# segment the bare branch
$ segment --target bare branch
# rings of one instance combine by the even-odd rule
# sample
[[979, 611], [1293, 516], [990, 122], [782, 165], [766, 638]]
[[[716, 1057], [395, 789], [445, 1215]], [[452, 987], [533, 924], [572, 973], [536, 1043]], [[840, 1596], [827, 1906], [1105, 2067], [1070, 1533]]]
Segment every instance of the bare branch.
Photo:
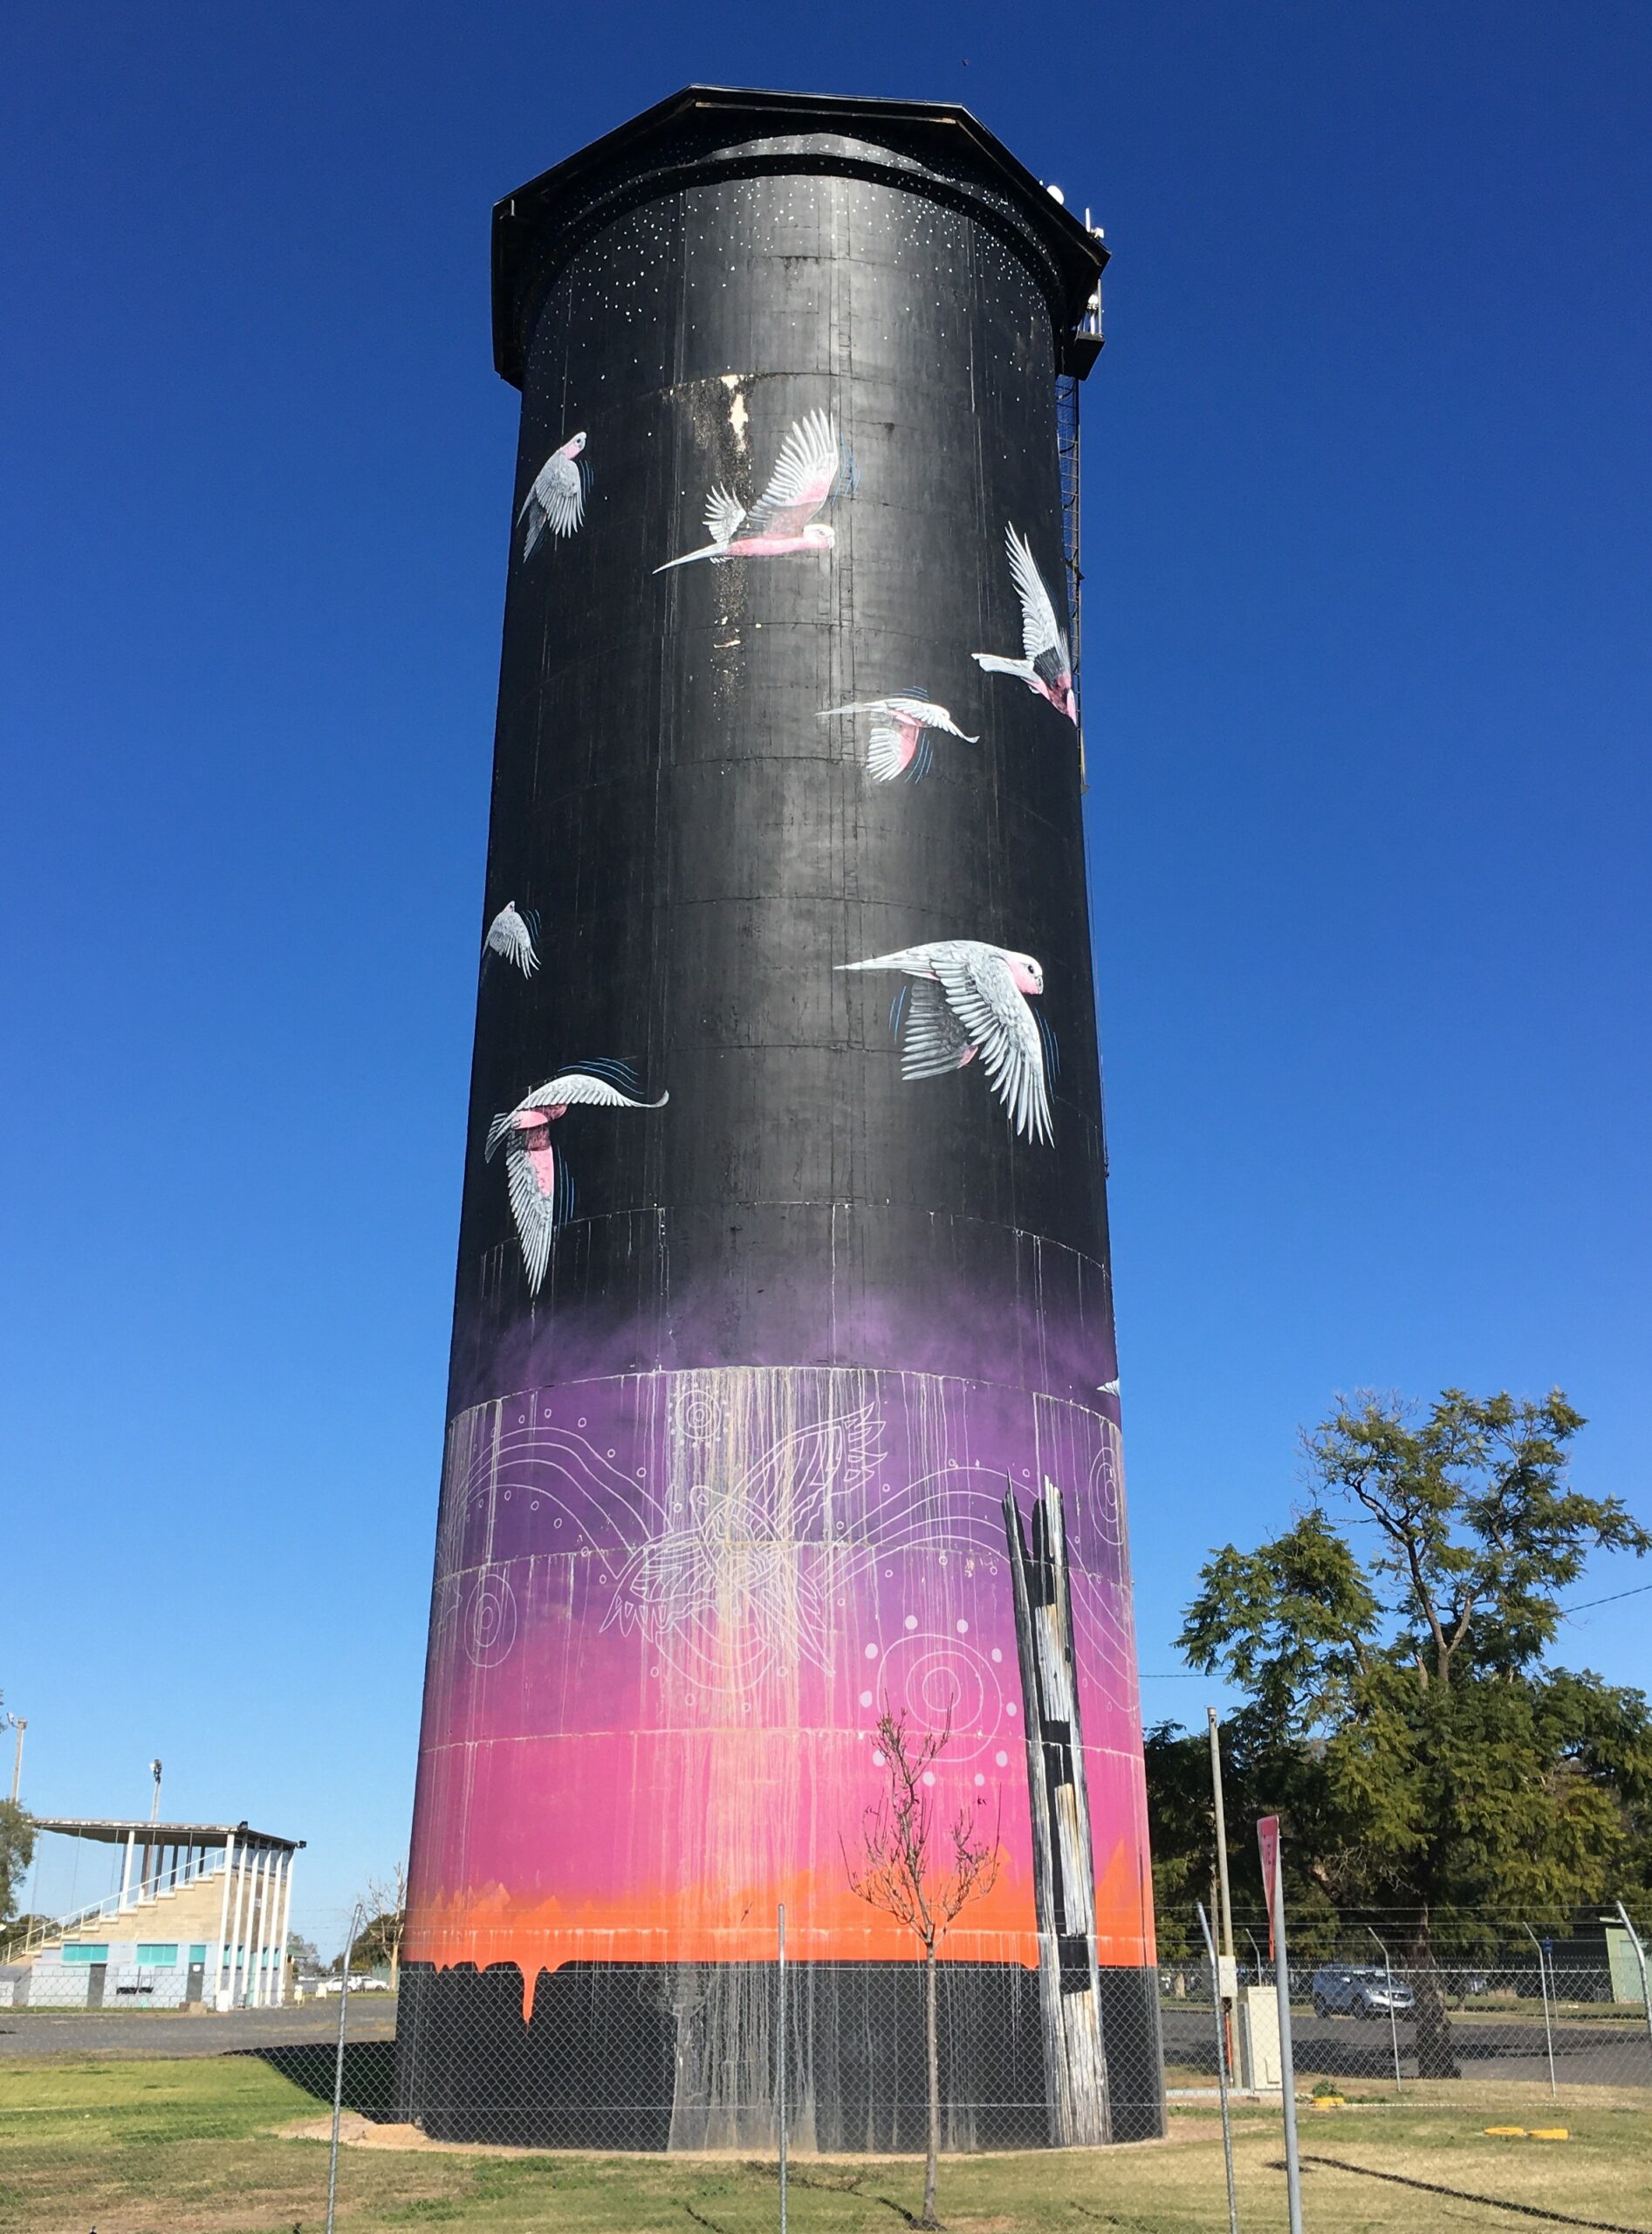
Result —
[[979, 1837], [972, 1812], [966, 1806], [946, 1828], [947, 1860], [936, 1857], [937, 1827], [925, 1777], [950, 1742], [950, 1724], [920, 1734], [910, 1731], [906, 1716], [892, 1712], [886, 1703], [877, 1723], [877, 1739], [887, 1789], [862, 1817], [857, 1855], [844, 1854], [848, 1883], [855, 1895], [908, 1929], [929, 1955], [968, 1903], [990, 1893], [999, 1873], [1001, 1849], [997, 1826], [990, 1841]]

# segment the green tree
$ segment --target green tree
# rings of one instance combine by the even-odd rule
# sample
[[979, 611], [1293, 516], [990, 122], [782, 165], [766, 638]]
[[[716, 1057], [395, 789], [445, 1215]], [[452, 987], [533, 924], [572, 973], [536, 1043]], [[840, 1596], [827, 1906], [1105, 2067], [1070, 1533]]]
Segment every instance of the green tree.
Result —
[[54, 1919], [43, 1914], [23, 1910], [0, 1927], [0, 1962], [14, 1959], [31, 1934], [37, 1937], [48, 1934]]
[[350, 1963], [353, 1974], [393, 1967], [397, 1958], [404, 1921], [401, 1912], [382, 1909], [367, 1918], [352, 1944]]
[[1165, 1721], [1144, 1731], [1144, 1756], [1157, 1950], [1162, 1963], [1176, 1966], [1194, 1961], [1198, 1934], [1194, 1920], [1194, 1902], [1204, 1898], [1215, 1867], [1215, 1836], [1208, 1745], [1204, 1738], [1186, 1734], [1174, 1722]]
[[26, 1813], [14, 1801], [0, 1799], [0, 1937], [4, 1936], [3, 1928], [16, 1921], [21, 1893], [33, 1855], [36, 1836], [35, 1826]]
[[[350, 1966], [353, 1973], [387, 1968], [391, 1990], [398, 1989], [401, 1952], [407, 1921], [407, 1870], [404, 1863], [396, 1861], [387, 1877], [370, 1879], [359, 1906], [365, 1920], [350, 1947]], [[342, 1970], [342, 1956], [332, 1966], [335, 1971]]]
[[1652, 1550], [1652, 1539], [1614, 1497], [1590, 1497], [1568, 1484], [1568, 1447], [1585, 1422], [1558, 1390], [1539, 1403], [1447, 1389], [1423, 1415], [1371, 1395], [1344, 1405], [1304, 1440], [1315, 1499], [1288, 1530], [1248, 1553], [1227, 1545], [1204, 1567], [1179, 1643], [1196, 1668], [1224, 1675], [1244, 1696], [1238, 1751], [1250, 1799], [1271, 1798], [1284, 1817], [1297, 1862], [1334, 1909], [1385, 1907], [1405, 1915], [1402, 1943], [1416, 1983], [1418, 2068], [1427, 2077], [1456, 2071], [1437, 1959], [1443, 1935], [1496, 1908], [1561, 1924], [1579, 1904], [1599, 1900], [1616, 1877], [1644, 1874], [1652, 1794], [1652, 1718], [1642, 1694], [1549, 1665], [1564, 1591], [1576, 1583], [1593, 1550]]
[[294, 1972], [312, 1977], [320, 1972], [322, 1966], [319, 1951], [314, 1942], [293, 1931], [289, 1936], [286, 1952], [286, 1961]]
[[17, 1803], [0, 1799], [0, 1926], [10, 1922], [16, 1916], [20, 1897], [33, 1854], [37, 1830], [31, 1819]]
[[[1203, 1964], [1204, 1956], [1193, 1903], [1203, 1899], [1215, 1927], [1216, 1843], [1208, 1732], [1189, 1732], [1168, 1721], [1145, 1731], [1144, 1750], [1157, 1944], [1162, 1963]], [[1255, 1833], [1256, 1819], [1264, 1813], [1289, 1812], [1294, 1826], [1316, 1825], [1322, 1810], [1316, 1805], [1317, 1764], [1314, 1751], [1280, 1742], [1263, 1715], [1245, 1710], [1223, 1725], [1224, 1808], [1238, 1956], [1246, 1958], [1244, 1922], [1258, 1924], [1265, 1908]], [[1341, 1922], [1334, 1902], [1306, 1860], [1300, 1836], [1285, 1851], [1286, 1888], [1294, 1959], [1310, 1964], [1334, 1955]], [[1306, 1858], [1317, 1861], [1317, 1843], [1310, 1840]]]

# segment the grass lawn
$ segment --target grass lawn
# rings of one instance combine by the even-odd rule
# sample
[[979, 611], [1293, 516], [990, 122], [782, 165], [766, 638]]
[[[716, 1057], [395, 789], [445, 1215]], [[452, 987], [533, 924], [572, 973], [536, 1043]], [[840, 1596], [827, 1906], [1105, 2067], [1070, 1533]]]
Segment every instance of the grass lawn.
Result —
[[[283, 2130], [324, 2117], [324, 2105], [255, 2056], [16, 2064], [0, 2072], [0, 2229], [38, 2234], [319, 2234], [325, 2214], [327, 2146]], [[377, 2142], [341, 2151], [338, 2225], [353, 2234], [442, 2226], [457, 2230], [556, 2228], [559, 2234], [757, 2234], [777, 2223], [774, 2167], [750, 2160], [533, 2155], [383, 2146]], [[1300, 2118], [1304, 2157], [1320, 2155], [1652, 2233], [1652, 2104], [1642, 2090], [1569, 2090], [1556, 2113], [1545, 2088], [1511, 2085], [1467, 2107], [1446, 2087], [1418, 2091], [1399, 2107], [1379, 2099]], [[1150, 2234], [1226, 2234], [1219, 2124], [1212, 2112], [1176, 2109], [1169, 2141], [1103, 2152], [983, 2156], [943, 2160], [940, 2215], [959, 2234], [1058, 2234], [1104, 2227]], [[1483, 2227], [1538, 2230], [1543, 2222], [1310, 2163], [1305, 2171], [1305, 2218], [1312, 2234]], [[827, 2159], [794, 2164], [790, 2217], [795, 2234], [888, 2234], [919, 2202], [921, 2166], [911, 2160]], [[1240, 2216], [1246, 2234], [1285, 2224], [1278, 2114], [1245, 2108], [1237, 2114]], [[1485, 2124], [1547, 2124], [1570, 2127], [1564, 2144], [1488, 2138]]]

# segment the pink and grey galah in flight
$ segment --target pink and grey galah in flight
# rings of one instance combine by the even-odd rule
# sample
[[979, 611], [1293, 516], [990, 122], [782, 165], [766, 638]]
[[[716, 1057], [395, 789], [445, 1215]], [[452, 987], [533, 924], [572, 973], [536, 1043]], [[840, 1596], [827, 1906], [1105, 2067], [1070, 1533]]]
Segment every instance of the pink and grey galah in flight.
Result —
[[490, 925], [485, 940], [485, 949], [519, 969], [524, 977], [531, 977], [540, 966], [535, 942], [540, 927], [536, 910], [519, 911], [512, 900], [498, 911]]
[[721, 484], [709, 490], [703, 517], [709, 544], [654, 569], [656, 573], [703, 558], [719, 564], [736, 558], [764, 557], [828, 550], [836, 540], [833, 527], [815, 518], [838, 486], [846, 463], [834, 423], [824, 411], [818, 410], [792, 426], [783, 443], [774, 471], [762, 497], [748, 510]]
[[1009, 560], [1022, 607], [1024, 654], [1020, 660], [979, 652], [971, 654], [984, 671], [1015, 675], [1076, 725], [1078, 716], [1066, 631], [1059, 624], [1050, 595], [1034, 562], [1027, 541], [1010, 524], [1005, 531]]
[[824, 710], [817, 718], [823, 721], [839, 716], [864, 715], [871, 717], [867, 771], [875, 781], [892, 781], [910, 771], [912, 781], [918, 781], [928, 771], [932, 755], [927, 734], [937, 730], [971, 744], [980, 741], [958, 729], [947, 709], [929, 700], [925, 693], [916, 689], [885, 698], [850, 703]]
[[[505, 1148], [510, 1202], [520, 1240], [531, 1292], [537, 1293], [545, 1277], [554, 1228], [572, 1208], [572, 1190], [565, 1163], [559, 1162], [551, 1143], [550, 1126], [573, 1107], [655, 1109], [666, 1106], [668, 1093], [651, 1102], [624, 1091], [608, 1078], [584, 1069], [570, 1069], [534, 1089], [512, 1110], [495, 1115], [487, 1135], [486, 1157], [490, 1162], [502, 1143]], [[616, 1065], [613, 1067], [628, 1079], [630, 1075]]]
[[1026, 1140], [1049, 1141], [1053, 1138], [1042, 1036], [1026, 997], [1044, 992], [1042, 964], [1031, 956], [979, 941], [957, 939], [933, 942], [837, 967], [848, 971], [900, 971], [912, 980], [903, 1017], [901, 1076], [909, 1080], [939, 1076], [964, 1067], [980, 1056], [989, 1084], [1004, 1106], [1015, 1131]]
[[536, 476], [516, 523], [528, 523], [521, 557], [528, 558], [547, 527], [558, 538], [572, 535], [581, 524], [589, 470], [579, 462], [586, 444], [586, 434], [579, 431], [552, 453]]

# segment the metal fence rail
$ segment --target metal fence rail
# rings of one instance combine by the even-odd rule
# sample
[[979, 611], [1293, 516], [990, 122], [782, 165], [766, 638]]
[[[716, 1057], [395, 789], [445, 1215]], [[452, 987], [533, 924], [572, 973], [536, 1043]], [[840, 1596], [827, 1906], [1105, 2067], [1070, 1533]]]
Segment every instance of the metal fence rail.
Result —
[[[1505, 2080], [1538, 2080], [1557, 2090], [1566, 2086], [1652, 2087], [1652, 2052], [1643, 2005], [1614, 1999], [1609, 1973], [1573, 1974], [1546, 1996], [1542, 1972], [1535, 1963], [1525, 1972], [1444, 1971], [1436, 1975], [1446, 2001], [1451, 2070], [1423, 2072], [1419, 2066], [1416, 2009], [1368, 2001], [1356, 2007], [1314, 1998], [1314, 1970], [1292, 1965], [1292, 1994], [1295, 2062], [1299, 2077], [1407, 2082], [1427, 2077], [1465, 2089], [1492, 2089]], [[1179, 2079], [1217, 2080], [1210, 2039], [1210, 1983], [1208, 1967], [1187, 1963], [1164, 1971], [1161, 2004], [1165, 2061], [1172, 2098]], [[1274, 1991], [1271, 1971], [1258, 1979], [1257, 1965], [1238, 1965], [1239, 1998]], [[1415, 1995], [1420, 1975], [1402, 1963], [1391, 1970], [1395, 1989]]]

